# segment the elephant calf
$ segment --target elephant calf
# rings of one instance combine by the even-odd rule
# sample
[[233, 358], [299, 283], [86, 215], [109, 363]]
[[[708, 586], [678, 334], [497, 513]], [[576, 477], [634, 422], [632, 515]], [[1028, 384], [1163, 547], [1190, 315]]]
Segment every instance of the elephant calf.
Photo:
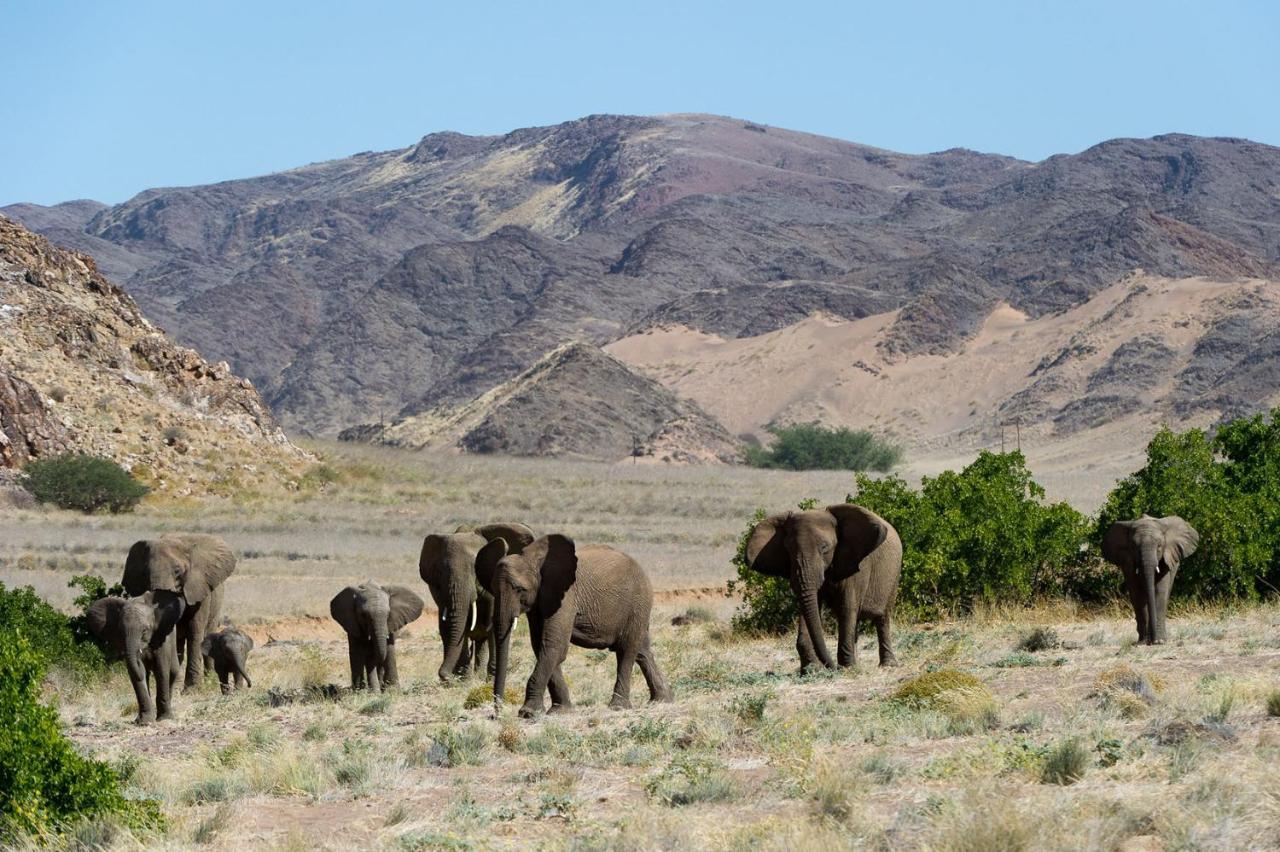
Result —
[[550, 691], [553, 713], [572, 707], [562, 668], [570, 643], [581, 647], [613, 650], [617, 657], [617, 673], [610, 708], [629, 708], [633, 668], [638, 663], [648, 685], [652, 701], [670, 701], [672, 694], [650, 648], [650, 625], [653, 591], [645, 572], [630, 556], [605, 546], [578, 546], [564, 535], [548, 535], [531, 542], [520, 554], [508, 554], [506, 541], [496, 537], [477, 554], [477, 576], [494, 597], [494, 623], [497, 634], [494, 703], [501, 702], [505, 687], [511, 634], [518, 615], [527, 614], [533, 650], [537, 659], [519, 715], [527, 718], [543, 711], [543, 693]]
[[[178, 593], [154, 590], [135, 598], [108, 597], [97, 600], [87, 609], [87, 622], [90, 629], [123, 656], [139, 707], [135, 724], [144, 725], [171, 717], [171, 694], [179, 673], [176, 627], [185, 610], [185, 603]], [[154, 704], [148, 684], [149, 679], [154, 683], [155, 697]]]
[[202, 643], [201, 650], [204, 656], [212, 661], [212, 666], [217, 674], [222, 693], [229, 694], [234, 688], [253, 687], [247, 671], [247, 658], [254, 645], [252, 638], [234, 627], [227, 627], [217, 632], [206, 635]]
[[331, 615], [347, 633], [353, 690], [367, 688], [377, 693], [386, 685], [398, 685], [395, 651], [395, 640], [397, 631], [419, 617], [423, 608], [423, 600], [409, 589], [399, 586], [383, 586], [369, 580], [357, 586], [348, 586], [332, 599], [330, 607]]

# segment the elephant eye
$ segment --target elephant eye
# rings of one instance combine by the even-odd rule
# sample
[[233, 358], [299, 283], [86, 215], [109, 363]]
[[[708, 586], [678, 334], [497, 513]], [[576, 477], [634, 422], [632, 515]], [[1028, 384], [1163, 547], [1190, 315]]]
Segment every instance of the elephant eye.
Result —
[[830, 544], [824, 541], [819, 544], [819, 548], [821, 552], [825, 553], [829, 552], [831, 548]]

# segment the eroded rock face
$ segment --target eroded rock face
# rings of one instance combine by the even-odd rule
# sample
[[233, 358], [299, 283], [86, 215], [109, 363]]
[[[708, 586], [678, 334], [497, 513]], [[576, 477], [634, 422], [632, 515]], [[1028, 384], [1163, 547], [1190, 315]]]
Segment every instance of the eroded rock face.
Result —
[[82, 452], [110, 457], [158, 489], [190, 494], [214, 478], [286, 477], [307, 458], [285, 436], [249, 380], [233, 375], [226, 363], [210, 364], [193, 350], [176, 345], [143, 315], [131, 298], [100, 274], [92, 258], [59, 248], [0, 215], [0, 467], [19, 468], [34, 458], [65, 452]]

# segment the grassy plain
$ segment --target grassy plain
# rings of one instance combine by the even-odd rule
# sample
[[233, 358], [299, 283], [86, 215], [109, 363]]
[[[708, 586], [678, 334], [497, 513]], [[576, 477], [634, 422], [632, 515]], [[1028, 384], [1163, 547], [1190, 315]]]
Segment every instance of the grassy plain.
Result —
[[[249, 661], [255, 687], [224, 698], [211, 683], [178, 699], [176, 720], [144, 730], [132, 726], [133, 700], [122, 671], [103, 684], [52, 683], [73, 740], [122, 765], [135, 792], [160, 798], [172, 824], [164, 837], [135, 837], [107, 827], [86, 828], [81, 841], [121, 848], [242, 848], [923, 849], [1264, 849], [1280, 845], [1280, 606], [1175, 612], [1168, 646], [1136, 647], [1130, 615], [1120, 606], [1085, 612], [1062, 603], [898, 628], [899, 669], [878, 669], [866, 636], [859, 669], [799, 678], [791, 637], [742, 638], [728, 628], [733, 602], [706, 590], [723, 584], [736, 536], [756, 506], [779, 507], [810, 495], [838, 501], [848, 487], [848, 475], [449, 458], [325, 446], [326, 458], [298, 491], [203, 504], [155, 504], [122, 519], [27, 511], [0, 517], [0, 581], [32, 585], [56, 602], [67, 603], [66, 577], [87, 568], [114, 580], [131, 540], [162, 529], [200, 529], [223, 534], [243, 556], [229, 588], [227, 612], [264, 640]], [[421, 587], [414, 562], [423, 532], [501, 517], [622, 547], [648, 567], [662, 591], [654, 616], [656, 654], [676, 692], [675, 703], [649, 707], [638, 676], [631, 711], [607, 710], [614, 661], [607, 653], [572, 649], [565, 669], [576, 708], [570, 713], [526, 722], [467, 698], [480, 682], [441, 685], [434, 678], [440, 652], [429, 619], [416, 622], [400, 645], [402, 686], [382, 696], [315, 689], [346, 682], [345, 643], [325, 614], [329, 597], [347, 581], [367, 576]], [[512, 680], [519, 685], [533, 665], [523, 628], [513, 643]]]

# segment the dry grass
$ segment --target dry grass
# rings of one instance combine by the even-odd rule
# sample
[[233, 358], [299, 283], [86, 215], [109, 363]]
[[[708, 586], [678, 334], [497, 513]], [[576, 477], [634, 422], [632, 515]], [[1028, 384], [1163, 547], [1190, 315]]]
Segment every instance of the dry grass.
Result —
[[[491, 517], [517, 517], [546, 530], [560, 511], [564, 530], [600, 541], [606, 531], [652, 566], [679, 565], [659, 585], [711, 585], [725, 578], [734, 535], [756, 504], [775, 506], [810, 493], [838, 500], [838, 480], [791, 475], [445, 459], [344, 450], [328, 460], [338, 479], [290, 501], [251, 506], [151, 507], [134, 518], [92, 518], [36, 513], [7, 517], [1, 554], [118, 563], [129, 540], [150, 529], [189, 526], [220, 531], [253, 556], [243, 559], [229, 611], [281, 641], [262, 642], [249, 660], [255, 687], [222, 697], [212, 682], [176, 700], [177, 719], [145, 730], [132, 726], [132, 696], [122, 672], [93, 687], [59, 684], [59, 710], [77, 744], [106, 758], [129, 763], [132, 789], [161, 799], [173, 825], [164, 838], [133, 838], [113, 827], [85, 827], [84, 844], [122, 848], [451, 848], [974, 849], [1265, 848], [1280, 846], [1280, 720], [1267, 712], [1280, 683], [1280, 607], [1202, 608], [1177, 613], [1166, 646], [1135, 646], [1130, 614], [1119, 610], [1090, 614], [1057, 604], [1030, 610], [994, 609], [969, 619], [898, 627], [899, 668], [798, 675], [793, 638], [734, 638], [724, 629], [732, 602], [688, 595], [660, 599], [653, 618], [655, 653], [676, 693], [676, 702], [649, 707], [638, 675], [630, 711], [608, 711], [615, 659], [607, 652], [571, 649], [565, 668], [575, 710], [524, 722], [509, 703], [495, 716], [478, 680], [438, 683], [439, 647], [430, 621], [415, 624], [399, 646], [401, 686], [380, 697], [318, 688], [348, 679], [345, 641], [322, 615], [335, 586], [368, 574], [421, 587], [413, 564], [421, 532]], [[512, 644], [512, 685], [519, 689], [533, 662], [523, 621]], [[69, 568], [5, 568], [3, 582], [24, 582], [44, 570], [58, 593]], [[1034, 625], [1048, 647], [1013, 666], [1009, 656]], [[491, 490], [476, 478], [486, 470], [510, 481]], [[865, 659], [873, 659], [873, 637], [865, 636]], [[555, 487], [536, 487], [544, 470]]]

